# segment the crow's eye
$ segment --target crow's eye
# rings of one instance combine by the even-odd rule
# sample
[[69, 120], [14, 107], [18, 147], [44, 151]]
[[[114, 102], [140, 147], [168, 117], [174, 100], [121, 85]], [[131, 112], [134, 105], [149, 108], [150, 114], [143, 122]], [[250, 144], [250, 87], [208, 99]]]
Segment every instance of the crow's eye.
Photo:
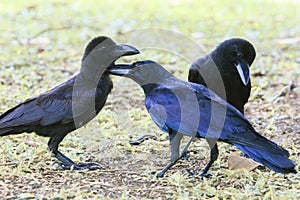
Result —
[[141, 61], [137, 61], [133, 63], [133, 66], [136, 67], [140, 65], [141, 65]]

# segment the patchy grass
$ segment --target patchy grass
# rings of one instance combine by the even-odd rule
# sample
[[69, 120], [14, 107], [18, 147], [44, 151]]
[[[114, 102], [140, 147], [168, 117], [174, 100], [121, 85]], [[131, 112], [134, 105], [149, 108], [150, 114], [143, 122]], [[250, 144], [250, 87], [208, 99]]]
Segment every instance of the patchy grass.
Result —
[[[181, 79], [186, 79], [189, 65], [192, 59], [207, 53], [226, 38], [235, 37], [248, 38], [257, 49], [257, 57], [251, 69], [253, 86], [251, 100], [247, 105], [246, 114], [261, 133], [289, 150], [291, 157], [299, 167], [300, 161], [300, 107], [299, 98], [300, 92], [299, 41], [282, 39], [300, 37], [299, 21], [300, 17], [298, 1], [222, 1], [172, 1], [164, 3], [160, 1], [75, 1], [31, 1], [11, 1], [0, 4], [0, 64], [0, 113], [28, 98], [40, 93], [68, 79], [78, 71], [82, 52], [87, 42], [92, 38], [99, 35], [108, 35], [118, 42], [124, 42], [143, 47], [141, 55], [126, 58], [126, 62], [142, 59], [151, 59], [160, 63]], [[208, 148], [205, 142], [198, 140], [191, 145], [191, 158], [187, 161], [181, 161], [161, 179], [151, 178], [147, 174], [161, 169], [169, 160], [169, 147], [148, 140], [143, 146], [131, 147], [128, 143], [129, 139], [144, 133], [155, 133], [161, 141], [167, 140], [167, 134], [161, 132], [150, 119], [143, 106], [143, 95], [141, 89], [130, 80], [114, 77], [114, 89], [105, 107], [97, 117], [86, 126], [68, 135], [61, 144], [61, 150], [77, 162], [92, 160], [102, 163], [103, 170], [90, 172], [60, 171], [51, 165], [55, 160], [47, 150], [47, 139], [31, 134], [24, 134], [0, 138], [0, 199], [43, 199], [48, 198], [67, 199], [146, 199], [150, 198], [161, 199], [171, 198], [180, 199], [214, 198], [243, 199], [278, 199], [300, 199], [300, 179], [298, 174], [282, 175], [261, 167], [252, 171], [232, 171], [227, 168], [227, 161], [229, 154], [238, 149], [225, 144], [220, 144], [220, 157], [211, 169], [212, 178], [189, 177], [182, 170], [187, 169], [194, 170], [203, 166], [208, 158]], [[181, 33], [198, 44], [201, 50], [192, 48], [181, 38], [174, 40], [176, 33], [163, 39], [164, 43], [154, 35], [150, 37], [136, 38], [128, 34], [141, 28], [161, 28]], [[162, 50], [144, 47], [160, 47], [167, 44], [168, 49]], [[143, 46], [143, 42], [150, 42]]]

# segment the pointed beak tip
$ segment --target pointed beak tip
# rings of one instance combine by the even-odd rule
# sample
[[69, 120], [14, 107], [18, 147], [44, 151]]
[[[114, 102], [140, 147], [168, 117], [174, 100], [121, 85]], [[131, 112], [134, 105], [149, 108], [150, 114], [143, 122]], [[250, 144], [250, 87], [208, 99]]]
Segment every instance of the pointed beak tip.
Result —
[[140, 51], [134, 47], [131, 47], [133, 46], [123, 44], [122, 46], [122, 50], [124, 53], [124, 55], [133, 55], [140, 54]]
[[132, 67], [132, 65], [122, 64], [115, 64], [117, 65], [113, 65], [115, 66], [109, 70], [110, 74], [114, 75], [121, 76], [125, 75], [129, 73]]
[[240, 77], [242, 81], [245, 86], [248, 85], [248, 84], [250, 80], [250, 76], [249, 65], [247, 64], [244, 65], [240, 63], [238, 63], [235, 65]]
[[248, 85], [250, 79], [246, 79], [244, 83], [244, 80], [243, 82], [245, 86]]

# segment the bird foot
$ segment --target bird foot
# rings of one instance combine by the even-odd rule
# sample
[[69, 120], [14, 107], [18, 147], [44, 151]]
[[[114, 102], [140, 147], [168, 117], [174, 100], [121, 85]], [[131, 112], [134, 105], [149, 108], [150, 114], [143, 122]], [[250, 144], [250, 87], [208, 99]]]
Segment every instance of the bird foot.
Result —
[[190, 153], [189, 152], [185, 152], [179, 157], [182, 159], [186, 161], [189, 159], [190, 155]]
[[164, 176], [165, 172], [161, 171], [159, 172], [158, 172], [156, 176], [158, 177], [156, 178], [162, 178]]
[[148, 174], [150, 178], [155, 178], [153, 177], [160, 178], [164, 177], [165, 172], [162, 170], [158, 172], [156, 171], [155, 173], [154, 171], [149, 173]]
[[81, 163], [75, 164], [68, 166], [70, 165], [66, 165], [61, 162], [56, 162], [52, 164], [57, 166], [57, 169], [66, 170], [89, 170], [89, 171], [101, 169], [101, 167], [99, 163], [93, 162]]
[[202, 177], [209, 178], [210, 178], [214, 175], [207, 173], [201, 173], [200, 176]]
[[131, 146], [138, 145], [139, 145], [145, 141], [146, 140], [150, 139], [157, 140], [157, 137], [154, 135], [149, 134], [145, 134], [136, 139], [130, 140], [129, 143]]
[[209, 178], [210, 178], [214, 175], [207, 173], [203, 173], [202, 170], [197, 170], [193, 172], [189, 170], [185, 169], [184, 171], [190, 175], [191, 176], [198, 175], [202, 177]]
[[150, 178], [154, 178], [154, 177], [158, 178], [162, 178], [164, 175], [164, 173], [160, 172], [156, 173], [158, 172], [151, 172], [148, 174]]

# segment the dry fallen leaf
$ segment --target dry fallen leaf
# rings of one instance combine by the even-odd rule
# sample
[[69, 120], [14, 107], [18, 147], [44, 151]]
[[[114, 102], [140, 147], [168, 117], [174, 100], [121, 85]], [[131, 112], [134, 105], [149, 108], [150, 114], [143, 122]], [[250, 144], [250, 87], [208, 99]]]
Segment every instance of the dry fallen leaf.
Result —
[[231, 170], [241, 169], [245, 169], [249, 171], [253, 170], [255, 168], [260, 165], [260, 164], [256, 162], [250, 158], [243, 157], [241, 156], [236, 152], [230, 155], [228, 159], [228, 168]]

